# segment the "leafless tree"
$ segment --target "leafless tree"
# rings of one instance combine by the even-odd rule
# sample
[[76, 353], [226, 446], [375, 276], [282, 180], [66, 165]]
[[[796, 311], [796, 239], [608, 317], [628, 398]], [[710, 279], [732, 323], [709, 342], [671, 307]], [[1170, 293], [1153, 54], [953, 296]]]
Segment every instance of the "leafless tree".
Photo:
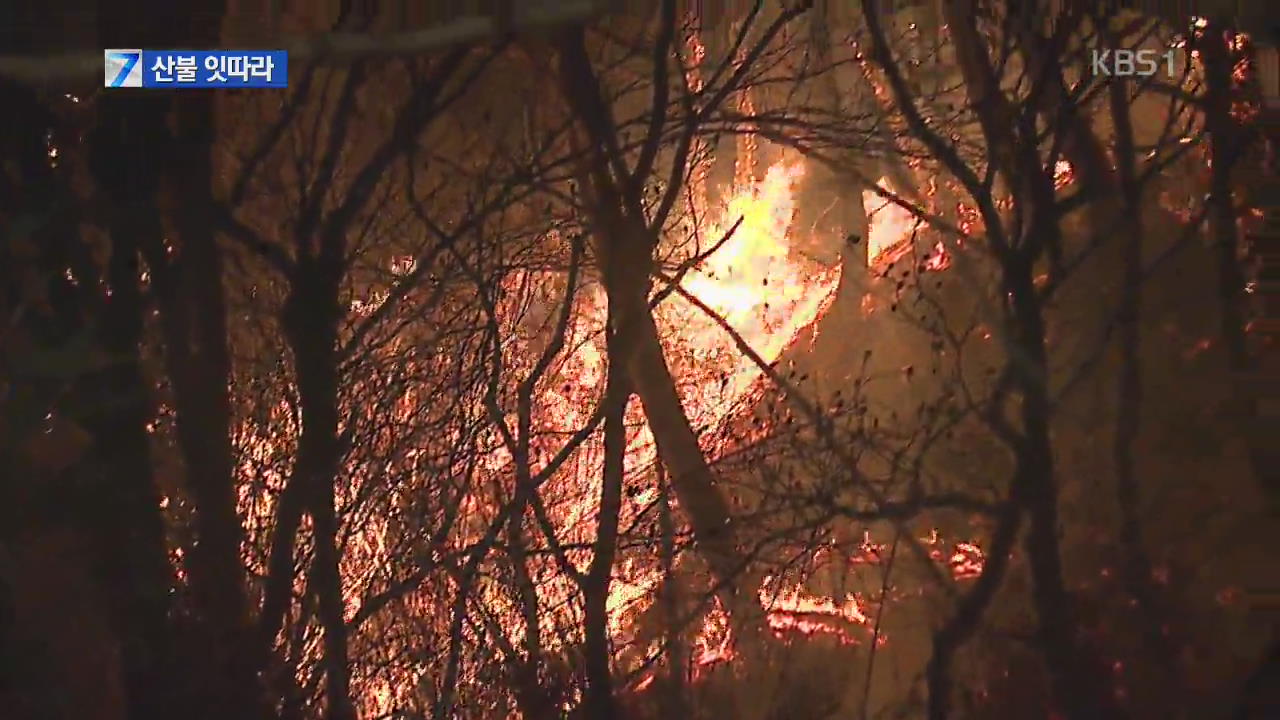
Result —
[[[1186, 74], [1157, 89], [1149, 81], [1136, 87], [1085, 73], [1088, 48], [1151, 42], [1154, 24], [1142, 18], [1069, 10], [1050, 21], [983, 3], [945, 4], [946, 58], [952, 58], [962, 81], [952, 93], [926, 94], [917, 61], [907, 58], [895, 26], [870, 3], [862, 4], [867, 36], [858, 42], [887, 98], [906, 145], [927, 160], [918, 167], [941, 172], [978, 222], [962, 225], [928, 199], [919, 203], [882, 186], [876, 192], [919, 218], [926, 246], [940, 239], [951, 273], [977, 303], [967, 311], [957, 295], [934, 294], [924, 272], [903, 274], [916, 289], [899, 294], [902, 310], [925, 313], [916, 320], [958, 364], [971, 354], [974, 327], [994, 338], [1001, 368], [987, 380], [975, 383], [963, 370], [953, 379], [965, 412], [1005, 445], [1012, 460], [1010, 480], [990, 506], [996, 508], [982, 572], [935, 633], [926, 674], [930, 717], [949, 717], [953, 701], [953, 658], [960, 647], [979, 632], [1015, 557], [1025, 557], [1031, 585], [1030, 600], [1039, 622], [1033, 638], [1046, 663], [1056, 704], [1070, 717], [1122, 715], [1094, 644], [1082, 642], [1084, 621], [1064, 570], [1061, 462], [1052, 431], [1067, 392], [1097, 365], [1086, 357], [1080, 366], [1050, 338], [1061, 333], [1055, 301], [1082, 277], [1092, 277], [1099, 257], [1117, 258], [1121, 272], [1115, 304], [1101, 303], [1103, 348], [1115, 337], [1121, 349], [1114, 451], [1115, 492], [1121, 518], [1118, 533], [1133, 596], [1154, 614], [1157, 606], [1137, 512], [1141, 482], [1132, 457], [1143, 405], [1140, 324], [1145, 280], [1171, 256], [1187, 250], [1203, 222], [1204, 212], [1190, 211], [1178, 239], [1161, 248], [1144, 235], [1142, 218], [1161, 173], [1196, 144], [1200, 119], [1195, 104], [1175, 98], [1166, 114], [1137, 140], [1133, 107], [1146, 98], [1188, 85]], [[1167, 642], [1157, 623], [1147, 626], [1154, 657]], [[982, 323], [960, 331], [952, 322], [974, 311]], [[811, 138], [800, 138], [822, 162], [833, 162]], [[1068, 166], [1074, 177], [1066, 193], [1057, 176]], [[1111, 121], [1105, 134], [1093, 119], [1101, 112]], [[947, 111], [947, 99], [966, 108], [958, 114]], [[1024, 538], [1021, 556], [1014, 553], [1019, 536]], [[857, 177], [861, 171], [845, 164], [845, 171]]]

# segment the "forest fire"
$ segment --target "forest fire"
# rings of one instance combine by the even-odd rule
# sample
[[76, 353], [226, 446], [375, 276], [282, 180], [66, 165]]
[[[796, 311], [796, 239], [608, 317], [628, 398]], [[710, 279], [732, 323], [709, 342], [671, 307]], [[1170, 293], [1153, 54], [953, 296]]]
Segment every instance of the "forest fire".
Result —
[[[804, 161], [789, 156], [777, 161], [758, 179], [752, 173], [760, 143], [748, 135], [739, 140], [734, 182], [715, 203], [702, 166], [695, 170], [690, 215], [703, 221], [694, 229], [699, 237], [720, 244], [684, 275], [680, 286], [718, 317], [678, 296], [656, 308], [665, 351], [685, 379], [680, 389], [687, 414], [700, 426], [714, 428], [748, 412], [761, 379], [761, 369], [740, 351], [720, 321], [731, 329], [767, 363], [776, 361], [802, 331], [817, 322], [830, 306], [840, 281], [841, 265], [825, 269], [796, 254], [791, 247], [797, 185], [805, 175]], [[570, 347], [539, 394], [541, 410], [533, 420], [540, 433], [533, 448], [585, 424], [607, 376], [603, 335], [606, 302], [600, 289], [590, 287], [577, 300], [567, 338]], [[782, 588], [768, 581], [758, 594], [769, 627], [777, 634], [827, 635], [846, 645], [860, 641], [853, 630], [870, 622], [852, 594], [842, 601], [810, 594], [798, 583]], [[562, 544], [580, 546], [594, 537], [603, 458], [594, 450], [582, 453], [549, 481], [543, 491], [547, 514]], [[653, 558], [642, 553], [620, 560], [607, 600], [608, 630], [615, 643], [626, 644], [634, 633], [633, 622], [652, 606], [663, 574]], [[903, 207], [877, 199], [881, 206], [870, 214], [871, 247], [876, 265], [888, 263], [910, 251], [918, 221]], [[726, 612], [716, 603], [704, 614], [696, 643], [695, 665], [705, 668], [733, 658], [733, 636]], [[544, 624], [565, 630], [551, 636], [560, 639], [578, 622], [572, 608], [577, 589], [568, 578], [557, 574], [536, 588]], [[647, 486], [657, 458], [654, 442], [637, 403], [632, 403], [625, 466], [638, 485]], [[517, 646], [528, 628], [516, 601], [496, 586], [481, 591], [486, 603], [496, 609], [508, 642]], [[534, 273], [510, 278], [511, 296], [527, 285], [544, 288], [542, 299], [550, 308], [560, 301], [555, 289], [561, 281], [554, 273]], [[623, 523], [633, 522], [651, 510], [655, 489], [649, 486], [624, 502]], [[529, 345], [503, 349], [509, 367], [525, 366], [540, 331], [536, 325], [520, 331]], [[352, 557], [365, 566], [386, 557], [380, 533], [358, 542]], [[508, 449], [499, 443], [484, 463], [491, 473], [507, 474], [513, 460]], [[503, 322], [518, 327], [529, 320], [522, 306], [500, 307]], [[591, 556], [582, 550], [567, 550], [564, 558], [585, 573]], [[940, 249], [925, 262], [933, 269], [945, 268], [946, 255]], [[553, 443], [535, 457], [533, 470], [537, 472], [552, 454]], [[392, 272], [403, 276], [407, 261], [394, 258]], [[350, 614], [355, 612], [354, 590], [347, 600]], [[561, 647], [559, 639], [545, 642], [547, 649]], [[473, 511], [486, 515], [493, 511], [474, 505]]]
[[[1278, 650], [1256, 615], [1274, 557], [1274, 335], [1278, 37], [1239, 8], [1204, 18], [1096, 3], [1026, 10], [1025, 3], [767, 3], [719, 9], [665, 0], [640, 13], [589, 3], [398, 3], [405, 7], [246, 10], [241, 2], [143, 3], [146, 12], [59, 15], [53, 3], [27, 3], [1, 31], [0, 88], [10, 123], [0, 150], [0, 453], [0, 589], [5, 720], [375, 720], [925, 717], [1198, 717], [1278, 705], [1250, 688], [1276, 685]], [[213, 72], [206, 93], [182, 94], [189, 50], [212, 58], [282, 60], [264, 78]], [[1145, 55], [1169, 51], [1153, 76], [1132, 80]]]
[[[717, 211], [706, 196], [695, 200], [706, 223], [697, 230], [702, 237], [725, 241], [683, 278], [682, 287], [728, 324], [767, 364], [776, 361], [801, 331], [816, 322], [829, 307], [840, 279], [840, 267], [823, 268], [794, 254], [791, 247], [792, 220], [796, 210], [795, 187], [804, 174], [803, 162], [793, 159], [779, 160], [758, 180], [749, 174], [757, 147], [753, 138], [740, 142], [735, 183]], [[667, 327], [663, 343], [673, 361], [690, 365], [681, 370], [693, 381], [683, 385], [682, 396], [691, 419], [709, 428], [731, 420], [733, 414], [751, 410], [743, 405], [761, 377], [761, 368], [741, 353], [719, 322], [694, 305], [677, 298], [658, 311], [659, 320]], [[655, 588], [661, 578], [655, 568], [647, 576], [616, 585], [610, 600], [612, 628], [622, 628], [618, 614], [635, 611], [653, 601], [641, 588]], [[634, 436], [627, 466], [643, 471], [652, 465], [655, 453], [648, 431], [640, 428]], [[570, 483], [582, 488], [599, 483], [594, 467]], [[704, 620], [704, 631], [727, 641], [727, 635], [715, 632], [715, 612]], [[724, 658], [728, 645], [703, 651], [705, 658]], [[582, 494], [586, 506], [570, 511], [575, 516], [589, 513], [591, 493]], [[585, 350], [591, 358], [600, 351]]]
[[[693, 217], [705, 219], [696, 230], [700, 237], [722, 243], [684, 276], [680, 286], [718, 317], [677, 296], [656, 308], [665, 351], [685, 380], [679, 389], [687, 414], [700, 427], [715, 428], [748, 411], [761, 377], [761, 367], [740, 352], [720, 321], [729, 327], [767, 363], [775, 362], [801, 332], [820, 319], [832, 302], [840, 277], [840, 267], [822, 268], [794, 253], [791, 246], [792, 220], [796, 211], [795, 188], [806, 172], [802, 161], [790, 157], [774, 163], [759, 180], [750, 174], [757, 143], [745, 138], [740, 144], [735, 183], [716, 204], [703, 182], [695, 182]], [[603, 337], [605, 302], [601, 292], [591, 288], [578, 299], [567, 339], [571, 349], [558, 364], [555, 378], [543, 383], [536, 423], [542, 437], [554, 439], [586, 423], [606, 377]], [[587, 543], [594, 535], [603, 456], [592, 450], [580, 454], [543, 488], [549, 517], [563, 544]], [[640, 554], [625, 560], [615, 574], [608, 600], [609, 630], [616, 642], [626, 642], [630, 622], [651, 606], [663, 575], [651, 556]], [[642, 489], [628, 497], [623, 510], [624, 525], [652, 510], [652, 476], [657, 450], [637, 403], [631, 404], [626, 471]], [[576, 590], [566, 578], [558, 577], [539, 587], [540, 604], [552, 609], [544, 620], [554, 625], [572, 626], [573, 615], [565, 612]], [[710, 664], [729, 655], [727, 630], [717, 631], [715, 609], [703, 620], [703, 634], [717, 636], [700, 655]], [[772, 618], [792, 617], [795, 623], [810, 623], [798, 617], [849, 611], [817, 599], [803, 599], [807, 606], [780, 610]], [[510, 598], [494, 595], [487, 600], [515, 620], [503, 626], [511, 642], [517, 643], [525, 626]], [[505, 472], [512, 458], [500, 445], [485, 464], [495, 472]], [[527, 363], [528, 351], [512, 345], [505, 360], [515, 368]], [[565, 557], [583, 572], [590, 560], [589, 553], [570, 549]], [[560, 281], [549, 273], [533, 284], [554, 289]], [[524, 322], [521, 308], [506, 309], [512, 323]], [[781, 596], [779, 602], [802, 601], [797, 589]], [[550, 449], [537, 455], [534, 471], [552, 455]], [[550, 289], [544, 297], [548, 304], [560, 301]], [[537, 329], [529, 328], [527, 337], [536, 338]], [[532, 280], [515, 279], [513, 288]]]

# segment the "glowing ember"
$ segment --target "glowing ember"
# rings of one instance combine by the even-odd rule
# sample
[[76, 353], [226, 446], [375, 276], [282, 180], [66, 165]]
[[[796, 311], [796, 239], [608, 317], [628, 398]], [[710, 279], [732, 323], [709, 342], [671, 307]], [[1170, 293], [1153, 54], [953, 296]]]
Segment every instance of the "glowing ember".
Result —
[[975, 578], [981, 574], [985, 559], [982, 549], [974, 543], [964, 542], [959, 542], [955, 546], [949, 561], [953, 576], [957, 579]]
[[856, 640], [847, 632], [853, 627], [869, 625], [870, 621], [855, 596], [850, 593], [841, 604], [829, 598], [810, 595], [797, 587], [775, 595], [765, 588], [760, 591], [761, 606], [767, 611], [767, 622], [775, 632], [794, 631], [805, 635], [826, 634], [836, 637], [843, 643], [852, 643]]
[[1061, 189], [1071, 184], [1074, 179], [1074, 169], [1068, 161], [1064, 160], [1059, 160], [1055, 163], [1054, 172], [1054, 183], [1055, 189]]
[[956, 211], [958, 218], [958, 229], [967, 236], [971, 236], [981, 231], [982, 225], [982, 221], [980, 213], [976, 208], [962, 203], [957, 203], [956, 207]]
[[951, 262], [950, 256], [942, 242], [938, 241], [930, 255], [926, 257], [922, 264], [922, 268], [926, 271], [931, 271], [936, 272], [944, 270], [950, 266]]
[[694, 643], [695, 652], [694, 657], [697, 666], [706, 666], [732, 659], [732, 635], [728, 616], [717, 599], [714, 606], [707, 615], [702, 628]]
[[973, 542], [957, 542], [952, 545], [951, 553], [947, 554], [943, 551], [941, 537], [935, 528], [926, 539], [921, 537], [921, 541], [932, 548], [929, 553], [932, 559], [941, 563], [945, 559], [954, 579], [959, 580], [977, 578], [982, 572], [985, 561], [985, 555], [981, 547]]

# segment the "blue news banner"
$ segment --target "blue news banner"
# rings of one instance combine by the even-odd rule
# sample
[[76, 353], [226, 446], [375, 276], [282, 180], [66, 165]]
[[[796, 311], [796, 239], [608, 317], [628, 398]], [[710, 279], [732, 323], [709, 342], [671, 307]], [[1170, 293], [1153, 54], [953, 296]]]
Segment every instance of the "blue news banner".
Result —
[[104, 53], [104, 88], [287, 88], [288, 70], [287, 52], [282, 50], [216, 50], [210, 51], [170, 50], [106, 49]]

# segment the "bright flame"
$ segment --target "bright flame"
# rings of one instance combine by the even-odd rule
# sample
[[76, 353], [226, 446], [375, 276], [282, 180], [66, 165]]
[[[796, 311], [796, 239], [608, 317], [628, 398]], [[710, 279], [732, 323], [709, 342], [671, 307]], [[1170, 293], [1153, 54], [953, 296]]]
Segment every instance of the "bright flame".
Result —
[[[912, 234], [920, 227], [920, 221], [910, 211], [870, 190], [864, 190], [863, 195], [863, 205], [867, 208], [868, 234], [868, 261], [870, 265], [892, 264], [910, 250]], [[877, 181], [880, 187], [893, 193], [897, 193], [886, 177]]]
[[[738, 188], [719, 215], [703, 232], [716, 243], [741, 219], [741, 223], [725, 243], [683, 280], [683, 287], [722, 317], [767, 363], [776, 360], [801, 330], [815, 322], [830, 304], [839, 281], [839, 268], [826, 270], [793, 256], [788, 239], [796, 204], [794, 196], [795, 185], [805, 174], [802, 163], [783, 161], [771, 166], [763, 179]], [[697, 357], [716, 358], [728, 378], [715, 404], [726, 411], [759, 376], [759, 368], [735, 349], [723, 331], [696, 309], [686, 305], [677, 312], [680, 331], [673, 343]]]
[[[687, 212], [697, 236], [670, 236], [663, 238], [668, 264], [699, 260], [680, 278], [681, 288], [722, 319], [766, 364], [774, 361], [831, 306], [840, 280], [840, 267], [826, 268], [793, 252], [792, 221], [797, 209], [796, 186], [806, 173], [802, 159], [784, 157], [758, 178], [751, 176], [758, 150], [755, 139], [740, 139], [733, 184], [720, 204], [711, 200], [706, 164], [691, 168]], [[741, 351], [725, 328], [698, 306], [674, 294], [655, 309], [664, 350], [692, 425], [702, 430], [720, 427], [749, 407], [761, 386], [761, 368]], [[531, 471], [539, 473], [567, 437], [589, 422], [607, 375], [604, 335], [608, 303], [601, 287], [588, 283], [577, 296], [562, 352], [539, 387], [530, 452]], [[582, 573], [591, 562], [598, 515], [603, 456], [598, 439], [592, 438], [539, 489], [539, 496], [568, 561]], [[517, 376], [531, 365], [564, 296], [563, 272], [517, 274], [511, 278], [509, 298], [535, 297], [527, 306], [501, 309], [518, 341], [503, 345], [503, 365]], [[618, 558], [606, 604], [608, 630], [619, 648], [640, 634], [639, 619], [652, 607], [663, 573], [655, 556], [634, 548]], [[532, 558], [545, 651], [555, 650], [574, 637], [582, 623], [574, 600], [581, 592], [568, 574], [556, 572], [549, 557]], [[621, 527], [633, 526], [652, 506], [657, 494], [651, 479], [657, 451], [637, 399], [627, 408], [628, 446], [624, 460], [629, 491], [623, 502]], [[699, 668], [731, 659], [733, 642], [725, 610], [715, 606], [702, 625], [691, 656]], [[800, 623], [816, 622], [823, 613], [848, 620], [856, 606], [809, 598], [796, 592], [784, 594], [771, 622], [784, 623], [788, 613]], [[524, 627], [519, 601], [497, 583], [476, 590], [502, 623], [502, 631], [513, 645], [521, 644]], [[496, 443], [482, 463], [483, 472], [509, 476], [513, 456]], [[485, 525], [481, 524], [460, 542], [477, 542]], [[493, 510], [478, 506], [472, 511], [481, 516]], [[709, 444], [718, 433], [702, 432]], [[412, 272], [407, 263], [392, 270]], [[739, 101], [749, 109], [749, 97]]]
[[[721, 243], [681, 278], [681, 286], [731, 327], [767, 363], [772, 363], [831, 306], [840, 277], [840, 268], [825, 269], [791, 251], [796, 184], [804, 175], [803, 163], [794, 159], [777, 162], [760, 179], [740, 178], [721, 207], [709, 209], [704, 182], [692, 182], [690, 190], [695, 197], [689, 214], [698, 220], [699, 246], [685, 255], [704, 254], [716, 243]], [[749, 405], [751, 393], [760, 381], [761, 368], [741, 352], [725, 329], [700, 308], [676, 296], [656, 309], [665, 352], [680, 383], [681, 398], [695, 428], [716, 428]], [[541, 385], [532, 462], [536, 473], [566, 435], [587, 423], [607, 375], [603, 339], [607, 303], [602, 289], [593, 285], [580, 294], [566, 342], [567, 350], [554, 369], [556, 380]], [[595, 534], [602, 455], [594, 449], [585, 449], [540, 491], [562, 542], [588, 548]], [[663, 573], [651, 557], [619, 557], [607, 602], [609, 633], [622, 641], [650, 606]], [[637, 400], [628, 408], [629, 437], [625, 463], [629, 479], [644, 484], [657, 453]], [[565, 599], [578, 594], [570, 579], [554, 574], [539, 583], [538, 594], [547, 607], [542, 620], [549, 627], [575, 627], [578, 623]], [[693, 657], [703, 666], [728, 659], [732, 653], [727, 618], [717, 626], [717, 610], [711, 611]], [[622, 526], [630, 524], [655, 500], [656, 490], [646, 487], [627, 497], [623, 510]], [[485, 600], [513, 620], [502, 627], [512, 642], [520, 642], [519, 610], [497, 592]], [[528, 283], [546, 293], [545, 304], [552, 308], [563, 296], [553, 272], [543, 278], [513, 280], [513, 285]], [[498, 448], [486, 462], [486, 468], [501, 474], [511, 461], [510, 455]], [[531, 354], [518, 343], [512, 345], [509, 367], [521, 367]], [[591, 552], [572, 550], [568, 559], [582, 572], [591, 561]], [[752, 164], [753, 147], [747, 144], [738, 160], [741, 173]]]
[[1065, 160], [1059, 160], [1055, 163], [1054, 170], [1054, 183], [1055, 189], [1061, 189], [1071, 184], [1074, 180], [1074, 170], [1069, 161]]

